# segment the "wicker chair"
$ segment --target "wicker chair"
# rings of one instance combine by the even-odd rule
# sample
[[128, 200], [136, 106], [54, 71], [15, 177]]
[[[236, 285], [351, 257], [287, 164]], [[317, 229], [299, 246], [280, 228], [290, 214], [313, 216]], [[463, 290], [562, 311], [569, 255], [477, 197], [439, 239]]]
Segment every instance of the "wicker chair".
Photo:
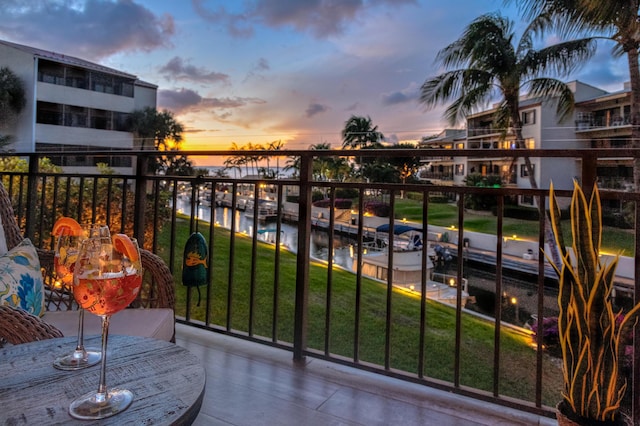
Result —
[[[158, 256], [147, 250], [141, 249], [142, 264], [145, 274], [142, 287], [137, 299], [131, 304], [131, 308], [168, 308], [175, 312], [175, 292], [173, 275], [163, 260]], [[0, 339], [13, 344], [25, 343], [48, 338], [61, 337], [62, 333], [55, 326], [48, 324], [40, 318], [9, 306], [0, 306]], [[53, 276], [53, 250], [37, 249], [42, 269], [45, 287], [45, 306], [48, 311], [64, 311], [78, 309], [68, 288], [55, 288]], [[17, 222], [9, 195], [4, 187], [0, 182], [0, 218], [9, 250], [18, 245], [24, 238]], [[171, 341], [175, 343], [175, 315], [174, 318], [174, 329]]]

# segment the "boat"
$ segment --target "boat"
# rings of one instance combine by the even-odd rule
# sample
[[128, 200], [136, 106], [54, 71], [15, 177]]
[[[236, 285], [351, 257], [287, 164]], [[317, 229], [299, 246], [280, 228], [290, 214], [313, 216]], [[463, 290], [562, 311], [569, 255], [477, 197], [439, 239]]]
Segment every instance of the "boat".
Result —
[[277, 205], [274, 201], [263, 199], [258, 199], [258, 206], [256, 210], [253, 199], [249, 199], [246, 205], [245, 215], [252, 217], [257, 212], [259, 221], [264, 222], [276, 220], [278, 211]]
[[[404, 224], [394, 224], [392, 285], [411, 292], [421, 293], [423, 275], [427, 278], [426, 283], [425, 297], [444, 303], [455, 305], [457, 301], [457, 276], [434, 271], [434, 261], [438, 262], [445, 253], [440, 251], [440, 247], [425, 247], [423, 241], [423, 229], [415, 226]], [[383, 224], [376, 228], [377, 239], [363, 246], [362, 265], [362, 275], [385, 283], [388, 279], [389, 255], [390, 242], [388, 224]], [[463, 277], [461, 290], [462, 306], [464, 307], [469, 297], [467, 280]], [[425, 267], [423, 269], [423, 250], [427, 250]], [[353, 271], [357, 269], [357, 259], [354, 259]]]

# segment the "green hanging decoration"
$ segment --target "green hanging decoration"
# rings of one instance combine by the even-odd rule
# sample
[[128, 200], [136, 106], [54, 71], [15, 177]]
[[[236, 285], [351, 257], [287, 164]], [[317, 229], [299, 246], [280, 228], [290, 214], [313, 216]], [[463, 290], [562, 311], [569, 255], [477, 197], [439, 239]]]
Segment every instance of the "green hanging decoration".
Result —
[[194, 232], [189, 237], [185, 245], [183, 260], [182, 281], [184, 286], [191, 287], [196, 287], [198, 291], [198, 307], [200, 304], [201, 295], [199, 287], [207, 284], [207, 272], [208, 266], [207, 262], [208, 256], [208, 248], [204, 236], [199, 232]]

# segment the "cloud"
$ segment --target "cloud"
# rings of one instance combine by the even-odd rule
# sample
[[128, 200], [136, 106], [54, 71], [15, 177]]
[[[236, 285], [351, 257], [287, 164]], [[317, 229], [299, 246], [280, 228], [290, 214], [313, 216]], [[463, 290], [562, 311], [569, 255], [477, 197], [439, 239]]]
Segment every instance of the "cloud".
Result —
[[168, 80], [179, 81], [187, 81], [205, 83], [215, 83], [219, 82], [228, 83], [229, 79], [229, 75], [212, 71], [209, 71], [204, 68], [199, 68], [189, 64], [186, 64], [182, 58], [175, 56], [159, 69], [159, 72], [165, 76]]
[[175, 90], [158, 90], [158, 104], [160, 109], [167, 109], [178, 115], [194, 112], [200, 112], [209, 110], [223, 110], [240, 108], [252, 104], [263, 104], [267, 102], [259, 98], [241, 97], [211, 98], [203, 97], [195, 91], [190, 89], [183, 88]]
[[388, 93], [382, 95], [382, 104], [386, 106], [405, 103], [412, 102], [416, 101], [419, 97], [419, 87], [417, 83], [411, 82], [408, 87], [399, 91]]
[[260, 77], [259, 74], [263, 72], [269, 71], [271, 68], [269, 63], [267, 59], [261, 57], [253, 67], [248, 72], [246, 76], [243, 81], [244, 84], [252, 78], [257, 76]]
[[327, 111], [330, 109], [328, 106], [316, 103], [310, 103], [305, 112], [306, 117], [309, 118], [313, 117], [313, 116]]
[[157, 16], [147, 8], [130, 0], [88, 0], [83, 3], [64, 1], [28, 1], [4, 1], [0, 8], [3, 18], [0, 22], [0, 34], [17, 42], [63, 53], [72, 52], [76, 56], [95, 61], [122, 52], [149, 51], [170, 45], [170, 41], [175, 32], [174, 20], [170, 15]]
[[214, 23], [226, 23], [229, 33], [236, 36], [252, 36], [254, 32], [253, 26], [260, 24], [274, 28], [291, 27], [298, 32], [309, 33], [318, 38], [322, 38], [343, 33], [348, 25], [363, 17], [367, 11], [376, 6], [381, 7], [387, 6], [394, 8], [402, 4], [413, 4], [416, 0], [314, 0], [310, 1], [290, 0], [258, 0], [254, 2], [242, 13], [232, 13], [222, 6], [213, 11], [206, 7], [205, 0], [192, 0], [196, 12], [205, 19]]

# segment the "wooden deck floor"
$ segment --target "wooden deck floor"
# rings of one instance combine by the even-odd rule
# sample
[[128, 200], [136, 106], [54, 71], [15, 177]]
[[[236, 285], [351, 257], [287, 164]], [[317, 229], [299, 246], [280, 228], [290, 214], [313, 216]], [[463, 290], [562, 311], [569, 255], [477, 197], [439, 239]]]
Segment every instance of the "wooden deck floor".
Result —
[[481, 425], [557, 425], [556, 420], [531, 414], [375, 374], [307, 357], [303, 365], [293, 362], [291, 352], [178, 324], [177, 329], [177, 343], [199, 357], [205, 367], [207, 375], [206, 393], [200, 414], [194, 424], [198, 426], [211, 425], [402, 425], [474, 426]]

